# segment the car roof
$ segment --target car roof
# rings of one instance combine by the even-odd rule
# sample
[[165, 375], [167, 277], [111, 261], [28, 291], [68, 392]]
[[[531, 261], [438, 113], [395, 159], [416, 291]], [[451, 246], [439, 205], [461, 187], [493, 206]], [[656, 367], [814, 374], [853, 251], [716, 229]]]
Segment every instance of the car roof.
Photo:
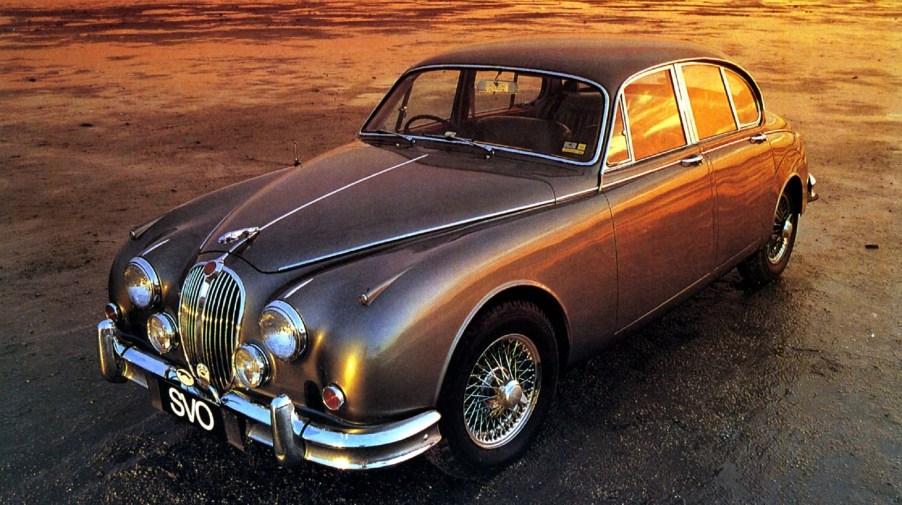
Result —
[[616, 91], [626, 79], [646, 69], [670, 62], [689, 60], [727, 60], [724, 55], [698, 45], [684, 42], [656, 39], [558, 37], [507, 40], [466, 46], [431, 57], [415, 65], [412, 69], [434, 65], [497, 66], [548, 71], [582, 77], [600, 84], [611, 92]]

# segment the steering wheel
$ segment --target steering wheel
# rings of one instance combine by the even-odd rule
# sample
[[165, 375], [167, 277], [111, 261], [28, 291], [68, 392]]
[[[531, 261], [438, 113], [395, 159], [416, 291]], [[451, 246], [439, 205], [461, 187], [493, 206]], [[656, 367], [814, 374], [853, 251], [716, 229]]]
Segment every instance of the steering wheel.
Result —
[[451, 131], [455, 130], [454, 124], [447, 120], [437, 116], [426, 114], [419, 114], [421, 115], [416, 115], [409, 119], [405, 124], [403, 128], [403, 133], [407, 134], [411, 133], [410, 130], [412, 123], [422, 120], [431, 120], [440, 123], [445, 126], [447, 130]]

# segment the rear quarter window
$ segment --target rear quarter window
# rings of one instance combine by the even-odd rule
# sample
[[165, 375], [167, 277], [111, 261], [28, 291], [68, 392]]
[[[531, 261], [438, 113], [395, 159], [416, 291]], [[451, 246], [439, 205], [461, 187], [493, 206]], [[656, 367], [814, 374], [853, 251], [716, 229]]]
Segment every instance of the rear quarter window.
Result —
[[758, 107], [758, 103], [750, 85], [741, 77], [736, 73], [730, 70], [725, 69], [726, 78], [738, 120], [741, 125], [756, 124], [760, 118], [760, 111]]

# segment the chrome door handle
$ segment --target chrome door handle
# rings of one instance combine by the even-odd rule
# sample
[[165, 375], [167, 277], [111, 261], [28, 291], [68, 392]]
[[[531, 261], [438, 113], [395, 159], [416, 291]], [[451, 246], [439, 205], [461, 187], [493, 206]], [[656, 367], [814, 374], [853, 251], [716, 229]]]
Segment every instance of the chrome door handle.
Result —
[[701, 164], [704, 160], [703, 156], [700, 153], [695, 155], [681, 160], [680, 164], [685, 167], [693, 166], [697, 166]]
[[751, 143], [758, 144], [765, 142], [767, 140], [767, 136], [766, 135], [762, 133], [762, 134], [753, 135], [748, 139]]

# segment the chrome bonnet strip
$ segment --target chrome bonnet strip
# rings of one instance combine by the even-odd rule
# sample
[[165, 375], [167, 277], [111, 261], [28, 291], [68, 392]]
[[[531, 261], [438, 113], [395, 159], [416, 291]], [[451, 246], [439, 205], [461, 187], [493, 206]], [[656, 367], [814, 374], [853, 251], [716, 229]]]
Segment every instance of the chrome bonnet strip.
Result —
[[362, 178], [330, 192], [306, 203], [284, 214], [264, 225], [260, 227], [260, 232], [284, 219], [302, 210], [323, 200], [368, 180], [384, 174], [401, 167], [418, 161], [428, 156], [425, 154], [418, 157], [411, 159]]
[[[516, 213], [541, 207], [555, 204], [556, 200], [553, 198], [543, 201], [485, 215], [420, 230], [365, 244], [344, 250], [331, 253], [282, 266], [277, 269], [277, 272], [281, 272], [306, 265], [361, 251], [369, 248], [376, 247], [394, 242], [403, 240], [417, 236], [440, 231]], [[597, 191], [596, 188], [591, 191]]]

